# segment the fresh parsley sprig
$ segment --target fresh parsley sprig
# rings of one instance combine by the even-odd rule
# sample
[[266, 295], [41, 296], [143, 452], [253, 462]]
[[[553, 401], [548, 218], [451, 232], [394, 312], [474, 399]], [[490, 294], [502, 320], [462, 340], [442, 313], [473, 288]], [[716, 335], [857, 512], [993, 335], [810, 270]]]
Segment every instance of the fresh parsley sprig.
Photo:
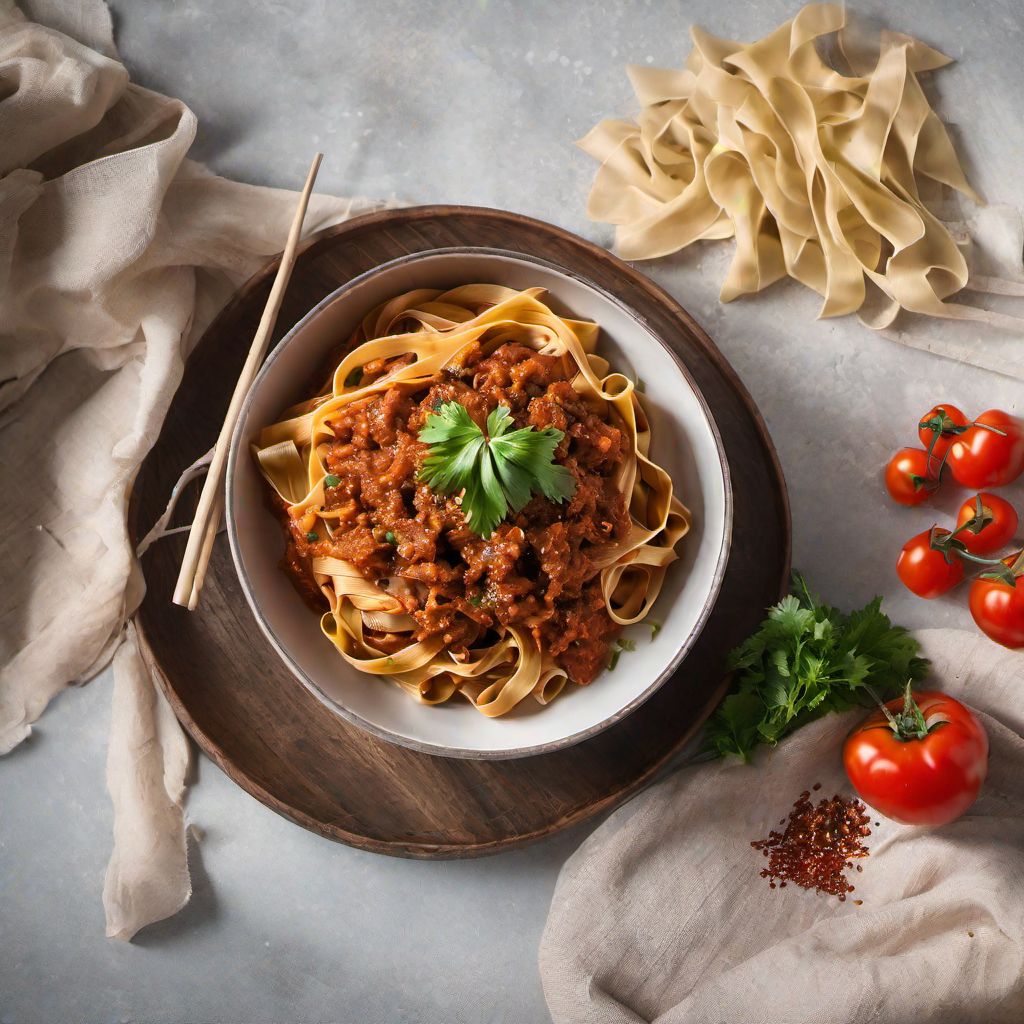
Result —
[[735, 673], [733, 688], [708, 723], [708, 744], [717, 754], [735, 754], [747, 761], [758, 743], [773, 744], [789, 732], [830, 711], [844, 711], [871, 700], [870, 689], [886, 700], [900, 695], [908, 680], [918, 681], [926, 675], [929, 662], [918, 656], [919, 644], [905, 629], [893, 625], [880, 609], [881, 597], [849, 615], [821, 603], [809, 590], [802, 576], [794, 574], [791, 594], [770, 609], [762, 627], [730, 655], [729, 666]]
[[418, 436], [431, 449], [420, 470], [420, 478], [435, 492], [444, 495], [463, 493], [462, 508], [467, 524], [481, 537], [488, 538], [510, 510], [517, 513], [536, 492], [559, 504], [571, 497], [575, 490], [575, 479], [570, 471], [554, 461], [554, 453], [565, 434], [556, 428], [539, 430], [529, 427], [512, 430], [513, 420], [508, 406], [497, 406], [486, 420], [486, 434], [478, 427], [464, 407], [455, 402], [446, 402], [429, 415]]

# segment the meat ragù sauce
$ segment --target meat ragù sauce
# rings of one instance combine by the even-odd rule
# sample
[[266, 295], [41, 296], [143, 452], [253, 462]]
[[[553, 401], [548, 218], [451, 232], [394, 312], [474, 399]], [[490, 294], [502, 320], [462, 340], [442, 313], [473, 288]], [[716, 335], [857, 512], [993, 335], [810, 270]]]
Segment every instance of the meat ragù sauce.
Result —
[[[288, 540], [284, 566], [306, 598], [321, 607], [326, 603], [310, 571], [313, 556], [333, 556], [353, 564], [365, 577], [387, 586], [416, 620], [415, 641], [439, 636], [454, 658], [461, 659], [495, 627], [512, 625], [531, 632], [538, 644], [577, 684], [587, 685], [608, 662], [610, 645], [621, 628], [609, 617], [602, 594], [595, 548], [629, 533], [630, 515], [614, 478], [630, 443], [625, 433], [595, 413], [571, 385], [572, 362], [566, 358], [541, 354], [515, 343], [505, 343], [487, 357], [474, 345], [432, 385], [396, 385], [343, 408], [328, 421], [335, 438], [327, 444], [324, 463], [337, 484], [325, 490], [333, 536], [310, 533], [304, 517], [292, 518], [283, 510]], [[459, 498], [437, 495], [417, 477], [429, 450], [417, 437], [429, 414], [451, 400], [463, 406], [482, 430], [489, 413], [501, 404], [510, 409], [516, 427], [556, 428], [565, 434], [554, 455], [575, 477], [575, 494], [561, 505], [538, 495], [484, 540], [466, 525]], [[408, 636], [369, 631], [367, 639], [375, 648], [392, 653], [408, 643]], [[396, 361], [364, 365], [362, 383], [369, 383], [395, 368]]]

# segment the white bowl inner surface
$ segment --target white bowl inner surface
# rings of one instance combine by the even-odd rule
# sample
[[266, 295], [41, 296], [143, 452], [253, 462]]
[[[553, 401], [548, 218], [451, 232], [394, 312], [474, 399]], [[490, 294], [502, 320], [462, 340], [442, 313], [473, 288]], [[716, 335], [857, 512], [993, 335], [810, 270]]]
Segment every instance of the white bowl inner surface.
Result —
[[[282, 341], [255, 383], [233, 439], [230, 505], [233, 550], [247, 598], [264, 621], [265, 632], [300, 680], [344, 715], [395, 741], [449, 755], [502, 757], [561, 742], [606, 724], [645, 693], [668, 668], [698, 626], [727, 546], [727, 484], [714, 432], [700, 397], [663, 346], [629, 313], [593, 287], [555, 269], [512, 256], [486, 253], [442, 252], [384, 268], [348, 290], [327, 299]], [[260, 429], [278, 420], [283, 409], [304, 397], [311, 375], [371, 308], [407, 290], [426, 287], [447, 288], [475, 282], [497, 283], [516, 289], [539, 286], [549, 290], [545, 299], [558, 314], [597, 321], [602, 328], [597, 351], [610, 360], [612, 368], [644, 382], [643, 402], [652, 425], [652, 458], [672, 475], [676, 493], [693, 513], [693, 530], [679, 543], [680, 559], [671, 566], [660, 595], [647, 621], [626, 629], [625, 636], [636, 641], [636, 652], [623, 652], [614, 671], [604, 671], [586, 688], [569, 683], [555, 701], [544, 708], [528, 697], [511, 714], [489, 720], [459, 697], [439, 706], [421, 706], [385, 679], [358, 672], [347, 664], [320, 631], [318, 615], [303, 602], [280, 567], [284, 541], [280, 525], [267, 507], [264, 482], [248, 449]], [[652, 640], [650, 621], [660, 622], [661, 628]]]

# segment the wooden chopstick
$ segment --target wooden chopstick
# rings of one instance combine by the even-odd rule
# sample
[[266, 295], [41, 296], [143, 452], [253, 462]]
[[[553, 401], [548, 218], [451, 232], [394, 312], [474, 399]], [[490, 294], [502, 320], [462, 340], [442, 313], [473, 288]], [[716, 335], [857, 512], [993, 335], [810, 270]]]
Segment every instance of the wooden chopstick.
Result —
[[177, 604], [192, 610], [197, 606], [224, 505], [222, 488], [229, 445], [244, 399], [261, 364], [271, 337], [295, 261], [297, 248], [308, 203], [323, 155], [317, 152], [312, 162], [296, 211], [271, 291], [247, 357], [239, 376], [217, 440], [191, 528], [172, 600]]
[[198, 605], [200, 593], [205, 580], [213, 545], [220, 528], [224, 513], [224, 495], [223, 490], [218, 490], [203, 536], [199, 559], [187, 605], [188, 611], [193, 611]]

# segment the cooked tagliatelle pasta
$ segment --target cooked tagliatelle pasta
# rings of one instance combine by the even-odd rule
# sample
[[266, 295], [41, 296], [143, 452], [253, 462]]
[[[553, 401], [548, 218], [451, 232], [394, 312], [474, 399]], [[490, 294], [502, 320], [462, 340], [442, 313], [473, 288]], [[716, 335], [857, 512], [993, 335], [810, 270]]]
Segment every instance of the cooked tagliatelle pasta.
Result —
[[[618, 249], [626, 259], [652, 258], [678, 250], [697, 240], [736, 237], [735, 255], [721, 290], [722, 302], [758, 291], [787, 275], [822, 294], [821, 317], [859, 311], [872, 328], [888, 327], [900, 309], [941, 317], [990, 321], [987, 311], [945, 300], [968, 284], [968, 266], [950, 230], [926, 205], [927, 193], [948, 186], [979, 202], [967, 181], [948, 135], [916, 77], [949, 63], [949, 58], [909, 36], [884, 32], [874, 54], [846, 26], [846, 11], [836, 4], [810, 4], [772, 33], [750, 45], [716, 37], [694, 27], [693, 49], [681, 70], [635, 67], [627, 69], [643, 109], [636, 121], [603, 120], [578, 144], [601, 163], [587, 207], [591, 218], [616, 224]], [[829, 67], [816, 50], [817, 40], [834, 32], [852, 74]]]
[[649, 459], [651, 431], [633, 382], [596, 353], [599, 325], [557, 316], [541, 299], [542, 289], [515, 290], [475, 283], [444, 292], [424, 288], [401, 295], [366, 315], [325, 387], [261, 432], [253, 451], [281, 509], [287, 540], [284, 566], [308, 600], [322, 610], [321, 629], [349, 664], [370, 675], [388, 677], [420, 703], [439, 704], [458, 694], [490, 718], [507, 713], [528, 696], [545, 705], [570, 681], [588, 685], [606, 663], [620, 629], [647, 617], [690, 520], [665, 471]]

